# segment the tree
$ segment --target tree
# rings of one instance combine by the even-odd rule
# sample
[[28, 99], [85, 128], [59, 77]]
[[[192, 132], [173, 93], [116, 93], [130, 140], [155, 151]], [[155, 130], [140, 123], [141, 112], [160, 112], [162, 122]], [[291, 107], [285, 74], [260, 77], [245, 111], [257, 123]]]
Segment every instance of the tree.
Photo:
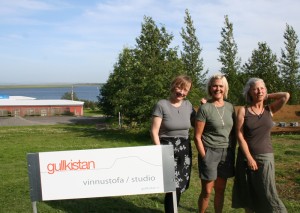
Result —
[[101, 89], [101, 97], [99, 97], [99, 103], [104, 113], [108, 115], [116, 115], [117, 111], [121, 111], [125, 123], [139, 123], [149, 122], [154, 104], [161, 98], [167, 98], [169, 95], [170, 81], [177, 75], [182, 72], [182, 63], [178, 57], [176, 48], [168, 48], [174, 36], [167, 32], [164, 26], [158, 28], [152, 18], [148, 17], [144, 17], [144, 23], [142, 23], [141, 35], [136, 40], [136, 47], [132, 49], [124, 49], [122, 54], [120, 54], [118, 62], [115, 64], [114, 69], [107, 82]]
[[225, 23], [225, 27], [222, 28], [221, 34], [222, 40], [220, 41], [220, 45], [218, 48], [219, 52], [220, 50], [220, 55], [218, 60], [222, 65], [221, 70], [220, 70], [222, 74], [224, 74], [227, 79], [229, 86], [229, 91], [228, 96], [231, 102], [235, 104], [239, 104], [241, 99], [242, 82], [240, 80], [238, 71], [239, 72], [241, 61], [241, 59], [237, 57], [238, 50], [237, 45], [234, 39], [233, 32], [233, 25], [229, 20], [227, 15], [226, 14], [224, 25]]
[[300, 77], [299, 70], [300, 66], [299, 59], [299, 52], [297, 49], [297, 45], [299, 41], [298, 37], [292, 26], [287, 25], [286, 23], [286, 30], [284, 34], [285, 43], [285, 50], [281, 49], [281, 57], [279, 63], [279, 67], [283, 82], [283, 90], [289, 92], [291, 96], [290, 97], [289, 103], [292, 104], [299, 104], [300, 102]]
[[193, 88], [189, 94], [189, 98], [193, 105], [198, 105], [200, 97], [203, 97], [205, 93], [205, 89], [206, 76], [209, 71], [204, 71], [203, 64], [203, 59], [201, 56], [202, 49], [196, 35], [196, 30], [193, 25], [193, 21], [190, 14], [186, 8], [185, 13], [184, 22], [186, 26], [183, 29], [182, 27], [181, 36], [183, 39], [182, 46], [183, 44], [183, 51], [181, 51], [181, 58], [183, 63], [185, 75], [186, 74], [191, 77], [193, 81]]
[[182, 65], [180, 60], [177, 55], [177, 48], [170, 48], [169, 46], [173, 38], [173, 35], [168, 33], [165, 27], [158, 28], [151, 17], [144, 17], [144, 22], [142, 25], [141, 34], [136, 40], [135, 55], [137, 62], [134, 72], [132, 88], [133, 95], [130, 97], [131, 103], [134, 106], [128, 114], [131, 120], [139, 123], [144, 122], [148, 122], [154, 105], [159, 99], [168, 97], [169, 95], [170, 82], [176, 75], [182, 72]]
[[259, 41], [258, 45], [258, 49], [253, 51], [251, 57], [248, 61], [248, 63], [245, 63], [243, 67], [243, 71], [246, 77], [248, 78], [253, 77], [257, 77], [263, 79], [268, 89], [268, 92], [276, 92], [281, 89], [282, 82], [281, 81], [279, 77], [279, 72], [276, 64], [277, 60], [277, 56], [274, 54], [272, 52], [268, 45], [264, 42], [260, 43]]
[[78, 95], [74, 92], [66, 92], [62, 95], [61, 99], [70, 100], [78, 101], [80, 99], [76, 96]]
[[101, 87], [100, 92], [101, 96], [98, 97], [99, 103], [99, 108], [101, 108], [104, 114], [112, 116], [117, 114], [122, 110], [130, 110], [130, 108], [125, 108], [121, 105], [126, 106], [130, 103], [130, 99], [128, 99], [131, 93], [129, 89], [129, 85], [131, 85], [135, 61], [134, 52], [133, 50], [128, 48], [124, 48], [122, 53], [119, 54], [118, 60], [114, 66], [113, 73], [110, 74], [108, 79], [106, 83]]

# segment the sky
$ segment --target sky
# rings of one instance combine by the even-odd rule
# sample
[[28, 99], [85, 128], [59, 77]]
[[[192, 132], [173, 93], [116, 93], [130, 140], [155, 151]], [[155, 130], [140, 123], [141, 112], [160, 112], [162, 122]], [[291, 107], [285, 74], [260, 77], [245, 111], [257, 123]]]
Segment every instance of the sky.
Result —
[[221, 40], [221, 31], [224, 26], [224, 15], [228, 15], [229, 20], [233, 25], [234, 37], [238, 47], [238, 55], [242, 60], [242, 65], [251, 57], [252, 51], [258, 48], [258, 42], [266, 42], [275, 54], [280, 58], [281, 50], [285, 48], [283, 35], [286, 29], [286, 24], [292, 26], [299, 38], [300, 35], [300, 0], [294, 0], [0, 0], [0, 84], [33, 84], [56, 83], [105, 83], [113, 70], [113, 66], [117, 62], [119, 55], [125, 47], [134, 48], [136, 44], [136, 39], [140, 36], [142, 24], [145, 16], [152, 18], [158, 27], [165, 26], [168, 33], [173, 34], [174, 38], [170, 46], [182, 48], [182, 39], [180, 35], [181, 29], [185, 27], [184, 20], [186, 8], [188, 9], [193, 21], [197, 37], [200, 43], [205, 70], [209, 69], [209, 75], [220, 70], [221, 65], [218, 61], [219, 55], [218, 47]]

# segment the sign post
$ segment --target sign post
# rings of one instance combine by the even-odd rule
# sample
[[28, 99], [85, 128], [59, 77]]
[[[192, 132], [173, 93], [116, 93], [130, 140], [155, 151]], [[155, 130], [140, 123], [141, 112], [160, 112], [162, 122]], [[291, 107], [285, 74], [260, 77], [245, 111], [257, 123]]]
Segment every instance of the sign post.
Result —
[[27, 154], [29, 180], [30, 186], [30, 195], [33, 207], [33, 212], [37, 213], [36, 201], [56, 200], [86, 198], [144, 194], [173, 192], [174, 212], [177, 212], [177, 208], [174, 163], [174, 155], [172, 145], [151, 145], [149, 146], [144, 146], [116, 148], [81, 150], [50, 152], [31, 153]]

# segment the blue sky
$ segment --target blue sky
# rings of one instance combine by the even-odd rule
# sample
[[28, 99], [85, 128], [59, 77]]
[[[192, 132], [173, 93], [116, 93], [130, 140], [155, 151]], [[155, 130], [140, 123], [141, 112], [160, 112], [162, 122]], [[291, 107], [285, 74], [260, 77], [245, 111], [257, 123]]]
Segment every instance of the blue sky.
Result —
[[180, 35], [181, 28], [185, 27], [184, 23], [185, 9], [188, 9], [194, 22], [198, 39], [202, 48], [202, 53], [205, 69], [209, 69], [210, 73], [219, 71], [221, 65], [218, 61], [219, 53], [218, 48], [221, 37], [220, 33], [224, 23], [224, 15], [228, 15], [230, 20], [233, 24], [235, 40], [238, 46], [238, 53], [243, 63], [249, 59], [253, 50], [258, 48], [258, 42], [267, 42], [273, 52], [280, 56], [280, 52], [284, 45], [283, 35], [287, 24], [293, 27], [300, 38], [300, 1], [296, 0], [0, 0], [0, 67], [1, 73], [0, 84], [78, 83], [105, 83], [115, 64], [119, 55], [124, 47], [134, 47], [136, 44], [135, 39], [140, 35], [143, 16], [151, 16], [159, 27], [163, 24], [169, 33], [174, 35], [172, 47], [181, 46], [182, 42]]

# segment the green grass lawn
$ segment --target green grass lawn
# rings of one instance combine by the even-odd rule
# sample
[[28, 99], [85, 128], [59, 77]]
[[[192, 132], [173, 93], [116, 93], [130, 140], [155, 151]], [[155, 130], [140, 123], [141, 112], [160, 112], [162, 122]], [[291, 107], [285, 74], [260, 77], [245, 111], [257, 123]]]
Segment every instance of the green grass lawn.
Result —
[[[7, 213], [26, 213], [32, 212], [32, 208], [30, 199], [26, 157], [27, 153], [43, 152], [48, 151], [73, 150], [141, 146], [152, 144], [147, 131], [103, 130], [98, 130], [95, 125], [77, 126], [79, 125], [56, 125], [54, 126], [3, 127], [0, 130], [0, 157], [1, 163], [0, 172], [1, 178], [0, 195], [0, 212]], [[140, 195], [113, 197], [55, 201], [39, 202], [37, 203], [38, 212], [47, 213], [57, 212], [62, 213], [97, 213], [127, 212], [156, 213], [163, 212], [163, 194], [149, 194], [147, 195]], [[292, 135], [273, 136], [273, 140], [275, 155], [277, 186], [281, 199], [285, 204], [289, 212], [299, 212], [300, 206], [300, 134]], [[181, 202], [178, 209], [180, 213], [193, 212], [197, 212], [197, 201], [200, 190], [197, 167], [197, 155], [195, 147], [193, 145], [193, 170], [190, 188], [187, 192], [183, 194]], [[232, 179], [229, 179], [226, 191], [226, 196], [224, 208], [224, 212], [245, 212], [241, 209], [231, 209], [231, 197]], [[212, 201], [207, 212], [214, 212], [212, 206]]]

